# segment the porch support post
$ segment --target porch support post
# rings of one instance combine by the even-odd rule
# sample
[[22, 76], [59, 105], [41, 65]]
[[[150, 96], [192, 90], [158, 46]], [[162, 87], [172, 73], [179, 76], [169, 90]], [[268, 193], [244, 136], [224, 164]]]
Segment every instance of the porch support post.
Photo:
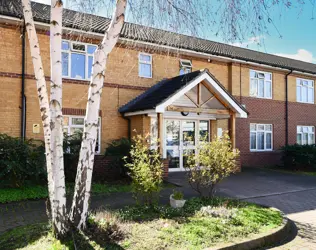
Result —
[[159, 113], [157, 114], [158, 128], [158, 149], [162, 159], [163, 157], [163, 145], [164, 140], [163, 135], [164, 135], [163, 126], [164, 128], [163, 123], [163, 113]]
[[236, 114], [235, 112], [231, 112], [230, 117], [230, 136], [232, 148], [235, 149], [236, 147]]
[[212, 141], [216, 139], [217, 135], [217, 120], [210, 120], [211, 129], [210, 132], [211, 130], [211, 135], [210, 140]]

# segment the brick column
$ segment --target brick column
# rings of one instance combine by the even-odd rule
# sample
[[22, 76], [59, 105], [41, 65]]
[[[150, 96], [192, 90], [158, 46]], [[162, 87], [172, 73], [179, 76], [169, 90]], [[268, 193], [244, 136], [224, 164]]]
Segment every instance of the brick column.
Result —
[[166, 179], [167, 179], [169, 170], [169, 160], [167, 159], [162, 159], [163, 165], [163, 178]]

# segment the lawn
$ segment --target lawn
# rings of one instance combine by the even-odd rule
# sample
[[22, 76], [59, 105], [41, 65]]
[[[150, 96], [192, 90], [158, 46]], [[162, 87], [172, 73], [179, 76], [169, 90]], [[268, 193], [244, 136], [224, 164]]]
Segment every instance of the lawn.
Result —
[[[20, 188], [0, 188], [0, 203], [6, 203], [15, 201], [19, 201], [33, 199], [39, 199], [48, 197], [48, 191], [47, 186], [39, 185], [27, 185]], [[92, 195], [103, 194], [113, 193], [120, 192], [130, 192], [131, 188], [130, 184], [124, 183], [117, 184], [107, 183], [92, 183]], [[69, 182], [66, 186], [66, 191], [68, 195], [72, 195], [74, 188], [74, 184]]]
[[187, 202], [183, 209], [174, 209], [169, 206], [133, 206], [118, 210], [101, 210], [90, 216], [87, 231], [83, 233], [73, 233], [68, 239], [61, 242], [53, 238], [49, 225], [45, 224], [34, 225], [15, 229], [0, 236], [0, 246], [6, 246], [6, 250], [15, 249], [22, 249], [26, 250], [37, 249], [52, 249], [56, 250], [67, 249], [149, 249], [203, 249], [217, 244], [245, 238], [262, 232], [266, 232], [279, 226], [282, 222], [282, 217], [279, 212], [268, 208], [263, 208], [253, 204], [219, 198], [213, 199], [205, 199], [193, 198]]

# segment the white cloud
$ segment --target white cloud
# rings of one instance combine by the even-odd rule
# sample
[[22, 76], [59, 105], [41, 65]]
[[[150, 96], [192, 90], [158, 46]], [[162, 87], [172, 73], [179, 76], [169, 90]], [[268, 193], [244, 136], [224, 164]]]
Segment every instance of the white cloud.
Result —
[[276, 55], [289, 58], [294, 59], [311, 63], [316, 61], [316, 59], [314, 58], [312, 53], [304, 49], [299, 49], [298, 48], [297, 53], [291, 54], [286, 54], [280, 53], [276, 54]]
[[243, 42], [236, 42], [231, 44], [231, 45], [239, 47], [247, 47], [252, 44], [259, 44], [261, 40], [265, 38], [265, 36], [261, 35], [257, 36], [256, 36], [248, 38], [247, 41]]

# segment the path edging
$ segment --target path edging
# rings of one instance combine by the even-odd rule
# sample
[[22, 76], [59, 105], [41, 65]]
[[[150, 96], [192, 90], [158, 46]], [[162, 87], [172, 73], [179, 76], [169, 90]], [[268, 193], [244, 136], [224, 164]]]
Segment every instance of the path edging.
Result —
[[284, 214], [283, 212], [278, 209], [274, 208], [271, 208], [281, 212], [283, 219], [281, 226], [269, 232], [260, 234], [254, 238], [248, 239], [246, 239], [240, 242], [229, 243], [221, 245], [218, 245], [214, 247], [210, 248], [207, 249], [211, 250], [243, 250], [256, 249], [271, 245], [278, 244], [276, 243], [280, 242], [286, 238], [291, 230], [293, 225], [292, 221], [287, 218]]

